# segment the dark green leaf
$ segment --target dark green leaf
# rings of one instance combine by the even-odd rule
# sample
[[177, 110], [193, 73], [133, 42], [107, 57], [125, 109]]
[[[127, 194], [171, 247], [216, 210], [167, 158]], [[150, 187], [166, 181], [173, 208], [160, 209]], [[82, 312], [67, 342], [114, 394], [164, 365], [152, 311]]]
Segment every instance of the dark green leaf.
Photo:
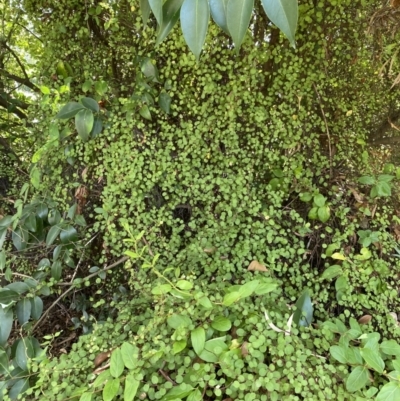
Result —
[[53, 263], [51, 267], [51, 275], [55, 280], [59, 280], [61, 278], [62, 272], [62, 266], [61, 261], [58, 260], [54, 262]]
[[336, 277], [341, 275], [343, 272], [343, 271], [340, 265], [332, 265], [325, 270], [321, 276], [321, 279], [331, 280]]
[[56, 116], [57, 119], [68, 119], [75, 116], [80, 110], [84, 109], [83, 105], [79, 103], [75, 102], [70, 102], [63, 106], [62, 108], [58, 114]]
[[0, 248], [1, 250], [5, 241], [7, 232], [7, 228], [5, 226], [4, 228], [0, 228]]
[[262, 0], [263, 7], [268, 17], [286, 36], [289, 40], [293, 47], [295, 44], [295, 34], [297, 25], [298, 15], [298, 0]]
[[[13, 301], [17, 300], [19, 298], [19, 294], [17, 292], [7, 289], [0, 289], [0, 303], [6, 305]], [[1, 306], [0, 309], [1, 311]]]
[[210, 0], [210, 8], [212, 17], [215, 23], [221, 28], [229, 35], [229, 32], [227, 24], [227, 4], [229, 0]]
[[69, 209], [67, 215], [68, 218], [72, 220], [74, 218], [76, 211], [77, 207], [77, 203], [74, 203]]
[[232, 38], [235, 45], [236, 51], [238, 53], [247, 31], [251, 17], [254, 5], [254, 0], [229, 0], [227, 6], [227, 26]]
[[76, 114], [75, 119], [75, 126], [79, 136], [80, 136], [83, 141], [87, 141], [89, 139], [89, 135], [92, 130], [94, 123], [94, 118], [93, 113], [92, 111], [87, 109], [83, 109]]
[[44, 270], [48, 267], [50, 267], [50, 260], [47, 258], [43, 258], [43, 260], [42, 258], [38, 264], [38, 270]]
[[24, 228], [32, 232], [35, 232], [36, 230], [37, 225], [36, 222], [36, 215], [32, 214], [29, 214], [23, 223]]
[[[13, 318], [13, 312], [11, 308], [10, 308], [6, 310], [0, 306], [0, 323], [1, 321], [0, 328], [0, 346], [4, 347], [5, 343], [6, 345], [9, 337], [12, 328]], [[6, 304], [9, 302], [3, 302], [0, 295], [0, 303]], [[13, 293], [16, 295], [18, 294]]]
[[[4, 350], [0, 349], [0, 373], [1, 375], [5, 374], [8, 375], [10, 367], [9, 366], [9, 360], [7, 354]], [[1, 391], [1, 385], [0, 387], [0, 393]]]
[[12, 222], [12, 217], [14, 216], [6, 215], [8, 216], [4, 216], [1, 220], [0, 218], [0, 228], [8, 228]]
[[31, 300], [31, 315], [33, 319], [37, 320], [41, 317], [43, 310], [43, 303], [42, 299], [38, 296], [36, 296], [32, 299]]
[[77, 241], [78, 237], [76, 229], [73, 226], [69, 225], [68, 225], [64, 228], [63, 228], [60, 234], [60, 236], [61, 242], [65, 244]]
[[46, 237], [46, 245], [48, 246], [52, 245], [60, 233], [61, 232], [61, 228], [58, 226], [52, 226], [48, 232], [48, 233]]
[[13, 244], [18, 251], [20, 251], [26, 248], [27, 247], [28, 233], [27, 231], [19, 227], [14, 231], [12, 233], [12, 238]]
[[171, 98], [169, 94], [165, 92], [161, 92], [159, 96], [159, 105], [164, 112], [168, 114], [170, 113]]
[[22, 394], [29, 389], [29, 376], [30, 376], [28, 372], [25, 373], [27, 377], [17, 380], [13, 385], [9, 391], [8, 395], [11, 400], [16, 400], [19, 394]]
[[144, 119], [151, 120], [151, 114], [148, 106], [146, 105], [144, 105], [140, 108], [139, 113]]
[[101, 118], [97, 116], [94, 118], [94, 122], [92, 130], [90, 134], [91, 138], [96, 138], [101, 132], [103, 128], [103, 124]]
[[8, 284], [5, 288], [14, 291], [21, 295], [22, 294], [26, 292], [30, 289], [29, 285], [24, 282], [16, 282]]
[[99, 112], [100, 109], [98, 104], [97, 101], [92, 98], [88, 97], [83, 97], [80, 101], [84, 107], [94, 112]]
[[31, 314], [31, 303], [29, 299], [28, 298], [24, 298], [16, 303], [16, 314], [20, 325], [22, 325], [26, 323], [30, 318]]
[[147, 24], [151, 9], [149, 4], [149, 0], [140, 0], [140, 8], [144, 26], [148, 25]]
[[300, 326], [308, 326], [312, 323], [313, 315], [313, 308], [308, 290], [305, 290], [299, 298], [296, 303], [296, 310], [293, 319], [294, 323]]
[[21, 369], [26, 370], [27, 368], [27, 363], [30, 358], [33, 358], [35, 353], [33, 345], [30, 339], [25, 337], [25, 338], [20, 339], [20, 340], [17, 346], [15, 357], [16, 361], [18, 365]]
[[167, 36], [178, 20], [179, 18], [179, 11], [184, 0], [168, 0], [163, 4], [162, 22], [157, 38], [156, 42], [156, 46], [160, 44]]
[[180, 12], [180, 19], [182, 32], [185, 40], [190, 49], [198, 60], [206, 38], [210, 13], [208, 0], [184, 0]]
[[48, 221], [50, 225], [54, 225], [58, 224], [61, 220], [61, 216], [60, 212], [56, 209], [51, 209], [48, 214]]
[[155, 17], [159, 26], [160, 28], [163, 22], [163, 0], [148, 0], [149, 6]]

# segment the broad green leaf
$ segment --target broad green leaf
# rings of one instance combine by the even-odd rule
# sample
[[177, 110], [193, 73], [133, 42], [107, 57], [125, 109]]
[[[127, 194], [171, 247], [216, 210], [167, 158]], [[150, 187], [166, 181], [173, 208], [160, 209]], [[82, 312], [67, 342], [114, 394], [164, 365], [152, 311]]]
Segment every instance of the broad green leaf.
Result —
[[227, 4], [229, 0], [210, 0], [209, 5], [210, 3], [210, 9], [212, 17], [215, 23], [229, 35], [229, 32], [227, 24]]
[[389, 183], [381, 181], [378, 181], [374, 188], [376, 189], [377, 196], [383, 197], [387, 197], [391, 196], [391, 187]]
[[83, 97], [80, 101], [84, 107], [94, 112], [99, 112], [100, 109], [98, 104], [97, 101], [92, 98], [88, 97]]
[[1, 251], [0, 252], [0, 272], [4, 270], [6, 262], [6, 255], [4, 250], [3, 250]]
[[330, 280], [336, 277], [341, 275], [343, 272], [343, 271], [340, 265], [332, 265], [325, 270], [321, 276], [321, 280], [322, 279]]
[[101, 132], [103, 128], [103, 124], [101, 118], [97, 116], [95, 118], [94, 116], [94, 121], [92, 130], [90, 133], [91, 138], [96, 138]]
[[17, 399], [18, 395], [23, 393], [29, 389], [29, 376], [30, 376], [28, 372], [27, 371], [25, 377], [16, 381], [12, 386], [8, 393], [9, 399], [13, 400]]
[[394, 176], [392, 175], [382, 174], [377, 177], [377, 180], [381, 182], [389, 182], [393, 180], [394, 178]]
[[189, 290], [193, 288], [193, 284], [190, 282], [186, 280], [178, 280], [178, 282], [176, 284], [177, 287], [182, 290]]
[[268, 283], [261, 283], [259, 284], [254, 292], [257, 295], [263, 295], [271, 292], [276, 290], [278, 287], [278, 283], [272, 282]]
[[167, 322], [170, 327], [174, 329], [176, 329], [182, 326], [183, 327], [188, 327], [192, 322], [190, 318], [188, 316], [184, 315], [180, 315], [174, 314], [167, 319]]
[[138, 353], [138, 349], [134, 346], [128, 342], [124, 342], [121, 347], [121, 353], [124, 364], [128, 369], [132, 370], [136, 368], [137, 367]]
[[338, 252], [334, 253], [331, 256], [332, 259], [339, 260], [346, 260], [346, 257], [340, 253]]
[[108, 87], [107, 83], [103, 81], [100, 81], [95, 83], [95, 89], [97, 93], [101, 96], [105, 94], [107, 92], [108, 88]]
[[358, 179], [358, 182], [365, 185], [373, 185], [375, 183], [375, 179], [373, 177], [369, 176], [363, 176]]
[[228, 29], [233, 40], [237, 54], [239, 51], [242, 43], [246, 34], [250, 21], [254, 5], [254, 0], [229, 0], [227, 4], [227, 23]]
[[293, 47], [295, 45], [295, 34], [297, 25], [298, 17], [298, 0], [262, 0], [263, 7], [268, 17], [285, 35], [289, 40]]
[[[0, 349], [0, 373], [1, 375], [10, 373], [9, 372], [10, 367], [9, 364], [9, 360], [6, 352], [5, 351]], [[0, 392], [1, 390], [1, 385], [0, 387]]]
[[223, 316], [218, 316], [214, 318], [214, 319], [211, 323], [211, 327], [219, 331], [229, 331], [232, 325], [231, 321], [227, 318]]
[[157, 47], [167, 36], [176, 23], [179, 18], [179, 13], [183, 0], [168, 0], [163, 4], [162, 24], [160, 25], [160, 29], [157, 38], [156, 43]]
[[18, 365], [21, 369], [26, 370], [27, 368], [27, 363], [29, 359], [34, 357], [35, 353], [33, 345], [30, 339], [25, 337], [25, 338], [20, 339], [17, 346], [15, 354], [15, 358]]
[[159, 27], [161, 27], [161, 26], [163, 22], [163, 0], [148, 0], [148, 2], [149, 6], [155, 17]]
[[28, 291], [29, 291], [30, 287], [27, 283], [23, 282], [15, 282], [7, 285], [5, 288], [9, 289], [16, 292], [21, 295], [22, 294]]
[[[13, 301], [17, 300], [19, 298], [19, 294], [17, 292], [7, 289], [0, 289], [0, 304], [6, 305]], [[0, 308], [0, 314], [1, 312], [1, 306]], [[3, 321], [1, 320], [0, 320], [1, 322]]]
[[182, 399], [186, 397], [193, 391], [193, 387], [189, 384], [183, 383], [179, 385], [174, 387], [163, 397], [163, 401], [170, 401], [180, 399]]
[[8, 216], [4, 216], [1, 220], [0, 218], [0, 228], [8, 228], [12, 222], [13, 220], [11, 215], [6, 215]]
[[360, 348], [360, 351], [361, 355], [369, 367], [373, 369], [379, 373], [383, 373], [385, 365], [384, 361], [383, 360], [378, 353], [374, 352], [372, 349], [366, 348]]
[[313, 317], [313, 308], [308, 290], [305, 290], [299, 298], [296, 303], [296, 310], [294, 313], [293, 322], [300, 326], [308, 326], [312, 323]]
[[350, 392], [355, 392], [366, 386], [366, 385], [369, 381], [369, 374], [368, 369], [364, 366], [358, 366], [354, 368], [353, 368], [352, 372], [351, 372], [346, 381], [346, 389]]
[[30, 181], [34, 187], [34, 188], [38, 189], [40, 185], [41, 179], [41, 173], [40, 169], [36, 166], [34, 166], [30, 172]]
[[62, 243], [66, 244], [71, 243], [77, 241], [78, 237], [77, 231], [76, 230], [73, 226], [69, 225], [66, 225], [62, 230], [60, 234], [60, 239]]
[[322, 194], [318, 194], [314, 196], [314, 202], [317, 207], [321, 207], [325, 206], [326, 200], [326, 199]]
[[398, 381], [392, 381], [387, 383], [381, 388], [381, 389], [376, 398], [375, 401], [396, 401], [400, 400], [400, 382]]
[[12, 238], [13, 244], [18, 251], [20, 251], [26, 248], [27, 246], [28, 232], [22, 228], [18, 227], [15, 231], [12, 232]]
[[74, 222], [78, 225], [84, 227], [88, 226], [87, 225], [87, 224], [84, 217], [81, 215], [76, 215], [74, 218]]
[[209, 4], [208, 0], [184, 0], [180, 12], [180, 19], [182, 32], [185, 40], [190, 49], [198, 60], [206, 38], [210, 13]]
[[138, 388], [140, 384], [140, 381], [135, 379], [133, 375], [131, 374], [130, 374], [126, 376], [125, 381], [124, 397], [124, 401], [131, 401], [135, 398]]
[[140, 0], [140, 8], [144, 26], [146, 26], [149, 18], [151, 9], [149, 4], [149, 0]]
[[83, 105], [77, 102], [70, 102], [63, 106], [62, 108], [55, 118], [60, 119], [68, 119], [75, 116], [78, 112], [84, 109]]
[[51, 209], [48, 214], [48, 221], [50, 225], [55, 225], [59, 223], [61, 219], [61, 215], [59, 211], [56, 209]]
[[32, 232], [35, 232], [37, 227], [37, 223], [35, 214], [31, 214], [25, 219], [23, 224], [26, 229]]
[[346, 353], [347, 351], [347, 347], [343, 345], [337, 346], [339, 345], [335, 345], [330, 347], [330, 353], [333, 358], [342, 363], [345, 364], [347, 363], [347, 358]]
[[327, 222], [329, 220], [330, 216], [330, 208], [327, 206], [322, 206], [324, 207], [319, 207], [317, 211], [318, 219], [323, 223]]
[[61, 228], [60, 227], [56, 225], [57, 226], [52, 226], [48, 232], [47, 236], [46, 237], [46, 245], [48, 246], [52, 245], [60, 233], [61, 232]]
[[51, 267], [51, 276], [56, 280], [60, 280], [60, 279], [62, 275], [62, 264], [60, 260], [55, 260], [57, 261], [54, 261]]
[[259, 285], [260, 281], [258, 280], [252, 280], [240, 286], [238, 293], [239, 293], [241, 298], [245, 298], [252, 295]]
[[206, 362], [214, 363], [218, 362], [219, 359], [219, 355], [223, 352], [228, 350], [228, 346], [225, 342], [226, 338], [224, 337], [219, 337], [221, 338], [217, 338], [206, 341], [203, 352], [199, 355], [200, 358]]
[[112, 352], [110, 360], [110, 372], [113, 377], [116, 378], [120, 377], [125, 367], [124, 362], [122, 356], [121, 349], [117, 348]]
[[186, 348], [187, 343], [186, 339], [182, 339], [184, 340], [177, 341], [173, 343], [173, 354], [177, 354]]
[[165, 92], [161, 92], [159, 96], [159, 105], [162, 110], [167, 114], [171, 113], [170, 112], [171, 98], [169, 94]]
[[42, 314], [43, 310], [43, 303], [42, 299], [38, 296], [34, 296], [36, 297], [30, 299], [31, 303], [31, 315], [33, 319], [38, 320]]
[[110, 401], [114, 399], [114, 398], [118, 393], [120, 385], [120, 380], [116, 378], [113, 379], [108, 381], [107, 382], [104, 387], [102, 392], [103, 396], [103, 401]]
[[308, 218], [312, 220], [316, 220], [318, 216], [318, 209], [317, 207], [313, 207], [309, 212], [308, 214]]
[[207, 309], [211, 309], [213, 308], [213, 304], [212, 303], [208, 297], [204, 296], [198, 300], [198, 304], [204, 308]]
[[82, 91], [86, 93], [90, 88], [91, 90], [92, 85], [92, 81], [88, 80], [87, 80], [83, 83], [82, 87]]
[[172, 287], [170, 284], [166, 283], [167, 284], [161, 284], [157, 286], [152, 289], [152, 294], [157, 295], [164, 295], [171, 291]]
[[191, 331], [191, 338], [192, 346], [197, 355], [200, 355], [204, 348], [205, 344], [206, 337], [204, 328], [203, 327], [199, 327]]
[[363, 363], [363, 359], [360, 352], [360, 349], [352, 346], [347, 348], [346, 349], [346, 355], [345, 353], [346, 359], [348, 364], [355, 365], [362, 365]]
[[107, 369], [99, 374], [93, 383], [92, 386], [94, 388], [102, 386], [107, 380], [111, 380], [112, 378], [109, 369]]
[[380, 349], [387, 355], [393, 355], [397, 357], [400, 357], [400, 345], [394, 340], [386, 340], [388, 341], [383, 341], [380, 345]]
[[89, 392], [84, 392], [79, 399], [79, 401], [91, 401], [92, 399], [92, 397], [93, 393]]
[[199, 401], [203, 400], [203, 398], [202, 394], [198, 388], [196, 388], [188, 396], [186, 401]]
[[151, 115], [149, 107], [146, 105], [144, 105], [140, 108], [139, 113], [143, 118], [144, 118], [148, 120], [152, 120]]
[[240, 299], [241, 299], [241, 294], [237, 291], [226, 294], [224, 297], [223, 302], [224, 307], [225, 306], [229, 306], [231, 305]]
[[[4, 309], [0, 306], [0, 323], [1, 321], [0, 328], [0, 346], [4, 347], [7, 342], [8, 339], [12, 328], [13, 318], [13, 310], [10, 308], [6, 310]], [[0, 297], [0, 303], [3, 303], [1, 299]]]
[[92, 110], [84, 109], [78, 112], [75, 116], [75, 126], [79, 136], [80, 136], [83, 141], [87, 141], [89, 139], [89, 135], [92, 130], [94, 123], [94, 118]]
[[31, 303], [29, 298], [24, 298], [16, 303], [16, 314], [20, 325], [24, 324], [30, 319], [31, 315]]

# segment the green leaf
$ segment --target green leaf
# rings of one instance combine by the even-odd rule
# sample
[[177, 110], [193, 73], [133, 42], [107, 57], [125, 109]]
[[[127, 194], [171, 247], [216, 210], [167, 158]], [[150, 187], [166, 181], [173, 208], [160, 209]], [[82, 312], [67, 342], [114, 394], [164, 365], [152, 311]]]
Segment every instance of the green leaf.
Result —
[[30, 181], [34, 187], [34, 188], [38, 189], [40, 185], [41, 179], [41, 173], [40, 169], [36, 166], [34, 166], [30, 172]]
[[63, 228], [60, 234], [60, 239], [62, 243], [66, 244], [71, 243], [77, 241], [78, 237], [78, 235], [76, 230], [72, 225], [68, 225], [64, 228]]
[[111, 401], [118, 393], [120, 385], [120, 380], [115, 378], [116, 379], [108, 380], [103, 389], [103, 401]]
[[[9, 373], [10, 366], [9, 365], [10, 362], [8, 358], [7, 353], [3, 350], [0, 349], [0, 374], [4, 374], [8, 375]], [[0, 394], [1, 392], [1, 385], [0, 387]]]
[[94, 118], [94, 122], [92, 130], [90, 133], [91, 138], [96, 138], [101, 132], [103, 128], [103, 124], [101, 118], [97, 116], [95, 117]]
[[6, 227], [2, 228], [0, 226], [0, 248], [1, 250], [5, 241], [7, 232], [7, 228]]
[[149, 4], [149, 0], [140, 0], [140, 8], [143, 21], [143, 25], [146, 26], [149, 18], [151, 9]]
[[86, 93], [90, 88], [91, 90], [92, 85], [92, 81], [88, 80], [87, 80], [83, 83], [82, 87], [82, 91]]
[[231, 321], [227, 318], [222, 316], [218, 316], [214, 318], [214, 319], [211, 323], [211, 327], [219, 331], [229, 331], [232, 325]]
[[245, 298], [252, 295], [259, 285], [260, 281], [258, 280], [252, 280], [240, 286], [238, 293], [239, 293], [241, 298]]
[[229, 35], [229, 32], [227, 24], [227, 4], [229, 0], [210, 0], [210, 9], [212, 17], [215, 23]]
[[84, 109], [83, 105], [77, 102], [70, 102], [63, 106], [62, 108], [55, 118], [60, 119], [68, 119], [75, 116], [78, 112]]
[[385, 364], [383, 360], [379, 355], [379, 354], [368, 348], [361, 348], [360, 351], [361, 355], [369, 367], [373, 369], [377, 372], [382, 374], [384, 370]]
[[173, 354], [177, 354], [186, 348], [187, 343], [186, 339], [182, 339], [184, 340], [177, 341], [173, 343]]
[[300, 326], [308, 326], [312, 323], [313, 317], [313, 308], [308, 290], [305, 290], [299, 298], [296, 303], [296, 310], [294, 313], [293, 322]]
[[20, 325], [22, 325], [26, 323], [30, 318], [31, 314], [31, 304], [30, 299], [26, 298], [23, 299], [17, 302], [16, 307], [16, 314]]
[[396, 401], [400, 400], [400, 382], [398, 381], [392, 381], [387, 383], [381, 388], [381, 389], [376, 398], [375, 401]]
[[179, 11], [184, 0], [168, 0], [163, 4], [162, 22], [157, 38], [156, 43], [157, 47], [167, 36], [176, 23], [179, 18]]
[[159, 105], [162, 110], [167, 114], [171, 113], [170, 112], [171, 98], [169, 94], [165, 92], [161, 92], [159, 96]]
[[38, 320], [42, 314], [43, 310], [43, 303], [42, 299], [38, 296], [33, 297], [35, 298], [31, 298], [31, 315], [33, 319]]
[[187, 401], [199, 401], [203, 400], [203, 398], [202, 394], [199, 389], [194, 389], [189, 395], [187, 398]]
[[132, 370], [137, 367], [138, 353], [138, 349], [134, 346], [128, 342], [124, 342], [121, 347], [121, 353], [124, 364], [128, 369]]
[[5, 288], [7, 288], [11, 290], [16, 292], [21, 295], [22, 294], [26, 292], [30, 289], [29, 285], [24, 282], [15, 282], [7, 285]]
[[173, 387], [163, 398], [163, 401], [170, 401], [180, 399], [182, 399], [186, 397], [193, 391], [193, 387], [189, 384], [183, 383], [178, 386]]
[[84, 392], [81, 396], [79, 400], [80, 401], [91, 401], [92, 399], [92, 394], [94, 393], [88, 392]]
[[130, 374], [126, 376], [125, 383], [124, 397], [124, 401], [131, 401], [135, 398], [140, 382], [139, 380], [136, 380], [132, 374]]
[[29, 376], [30, 376], [28, 372], [27, 371], [25, 377], [16, 381], [13, 385], [9, 391], [8, 396], [11, 400], [13, 400], [17, 399], [18, 395], [23, 393], [27, 390], [29, 389]]
[[84, 107], [94, 112], [99, 112], [100, 109], [98, 104], [97, 101], [92, 98], [88, 97], [83, 97], [80, 101]]
[[89, 139], [89, 135], [93, 127], [94, 123], [94, 118], [92, 110], [84, 109], [78, 112], [75, 116], [75, 126], [79, 136], [80, 136], [83, 141], [87, 141]]
[[172, 287], [170, 284], [166, 283], [167, 284], [162, 284], [158, 285], [152, 289], [152, 294], [157, 295], [164, 295], [171, 291]]
[[219, 358], [219, 355], [223, 352], [228, 350], [228, 346], [225, 342], [226, 338], [225, 337], [222, 337], [218, 338], [212, 339], [206, 342], [205, 345], [203, 352], [199, 355], [200, 358], [206, 362], [214, 363], [218, 362]]
[[102, 81], [100, 81], [95, 83], [95, 90], [100, 96], [104, 95], [107, 91], [108, 87], [106, 82]]
[[371, 185], [375, 184], [375, 179], [373, 177], [369, 176], [363, 176], [358, 179], [358, 182], [365, 185]]
[[298, 0], [262, 0], [263, 7], [268, 17], [271, 21], [274, 24], [282, 31], [289, 40], [293, 47], [295, 46], [295, 34], [297, 25], [298, 17]]
[[378, 182], [375, 186], [374, 188], [376, 189], [377, 196], [383, 197], [387, 197], [391, 196], [391, 187], [389, 183], [385, 182]]
[[180, 19], [182, 32], [185, 40], [190, 49], [198, 60], [206, 38], [210, 13], [208, 0], [184, 0], [180, 12]]
[[37, 223], [35, 214], [30, 214], [24, 221], [24, 228], [32, 232], [35, 232], [37, 227]]
[[12, 218], [14, 216], [8, 215], [6, 216], [4, 216], [0, 221], [0, 227], [3, 228], [8, 228], [12, 222], [13, 221]]
[[337, 346], [339, 345], [335, 345], [330, 347], [330, 353], [333, 358], [342, 363], [345, 364], [347, 363], [347, 359], [346, 355], [347, 347], [343, 345]]
[[388, 341], [383, 341], [380, 345], [380, 347], [381, 351], [385, 353], [387, 355], [393, 355], [399, 357], [400, 357], [400, 345], [394, 340], [386, 340]]
[[213, 308], [213, 304], [212, 303], [208, 297], [204, 296], [198, 300], [198, 304], [204, 308], [207, 309], [211, 309]]
[[237, 54], [239, 52], [241, 45], [243, 41], [249, 25], [254, 5], [254, 0], [229, 0], [227, 4], [227, 25], [235, 46]]
[[319, 194], [318, 194], [314, 196], [314, 202], [317, 207], [321, 207], [325, 206], [326, 200], [326, 199], [323, 195]]
[[[0, 347], [4, 347], [7, 342], [8, 339], [12, 328], [13, 318], [13, 310], [10, 308], [6, 310], [0, 306], [0, 323], [1, 321], [0, 328]], [[3, 301], [0, 296], [0, 303], [1, 303], [5, 304], [9, 302], [3, 302]]]
[[322, 279], [330, 280], [336, 277], [341, 275], [343, 272], [343, 271], [340, 265], [332, 265], [325, 270], [321, 276], [321, 280]]
[[203, 327], [199, 327], [191, 331], [191, 338], [192, 346], [197, 355], [200, 355], [204, 348], [205, 344], [206, 337], [204, 328]]
[[6, 263], [6, 255], [4, 250], [3, 250], [1, 251], [0, 252], [0, 272], [4, 270]]
[[56, 280], [60, 280], [60, 279], [62, 275], [62, 264], [60, 260], [56, 260], [58, 261], [54, 261], [51, 267], [51, 276]]
[[352, 371], [348, 377], [346, 381], [346, 389], [350, 392], [355, 392], [359, 390], [365, 386], [369, 381], [369, 374], [368, 369], [364, 366], [356, 366]]
[[180, 315], [174, 314], [167, 319], [167, 322], [170, 327], [174, 329], [178, 329], [180, 327], [187, 327], [192, 323], [190, 318], [188, 316], [184, 315]]
[[57, 226], [52, 226], [48, 232], [47, 236], [46, 237], [46, 245], [48, 246], [52, 245], [60, 233], [61, 232], [61, 228], [60, 227], [56, 225]]
[[309, 212], [308, 214], [308, 218], [312, 220], [316, 220], [318, 216], [318, 209], [317, 207], [313, 207]]
[[383, 182], [389, 182], [393, 180], [394, 178], [394, 176], [392, 175], [382, 174], [377, 177], [377, 180]]
[[241, 299], [241, 294], [237, 291], [226, 294], [224, 297], [223, 302], [224, 307], [225, 306], [229, 306], [231, 305], [240, 299]]
[[112, 352], [110, 362], [110, 371], [111, 375], [115, 378], [117, 378], [121, 375], [124, 370], [125, 367], [124, 362], [122, 356], [121, 349], [117, 348]]
[[18, 251], [20, 251], [26, 248], [27, 246], [27, 242], [28, 232], [25, 230], [19, 227], [19, 228], [12, 232], [12, 238], [13, 244]]
[[[6, 305], [13, 301], [17, 300], [19, 298], [19, 294], [17, 292], [7, 289], [0, 289], [0, 303]], [[1, 308], [0, 306], [0, 310], [1, 312]]]
[[317, 211], [318, 219], [323, 223], [327, 222], [329, 220], [330, 216], [330, 208], [327, 206], [323, 206], [325, 207], [319, 207]]
[[29, 359], [34, 357], [35, 354], [33, 345], [30, 339], [26, 337], [23, 338], [19, 340], [15, 354], [15, 358], [18, 365], [21, 369], [26, 370], [27, 368], [28, 361]]
[[271, 292], [276, 290], [278, 287], [278, 283], [272, 282], [268, 283], [260, 283], [257, 287], [254, 293], [257, 295], [263, 295]]
[[161, 26], [163, 22], [163, 0], [148, 0], [149, 6], [155, 17], [159, 27], [161, 27]]
[[193, 288], [193, 284], [190, 282], [186, 280], [178, 280], [178, 282], [176, 284], [177, 287], [182, 290], [189, 290]]
[[139, 113], [144, 119], [151, 120], [151, 114], [148, 106], [146, 105], [144, 105], [140, 108]]

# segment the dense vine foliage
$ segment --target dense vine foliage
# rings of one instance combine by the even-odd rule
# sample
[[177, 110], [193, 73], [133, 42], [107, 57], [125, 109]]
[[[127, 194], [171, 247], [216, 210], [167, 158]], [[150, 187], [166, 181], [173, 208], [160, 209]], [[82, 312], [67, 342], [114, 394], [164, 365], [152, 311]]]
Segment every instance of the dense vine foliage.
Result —
[[[261, 2], [256, 2], [241, 46], [214, 24], [209, 25], [200, 60], [188, 51], [183, 32], [175, 27], [160, 44], [156, 18], [150, 14], [143, 25], [143, 1], [125, 0], [119, 2], [26, 0], [21, 5], [44, 48], [35, 53], [37, 77], [35, 87], [41, 90], [28, 109], [30, 145], [23, 168], [30, 174], [25, 186], [12, 168], [0, 166], [0, 175], [14, 182], [13, 190], [7, 195], [7, 210], [0, 208], [0, 261], [4, 288], [0, 289], [0, 334], [0, 399], [53, 400], [281, 400], [395, 400], [400, 398], [400, 330], [397, 324], [400, 220], [396, 185], [400, 177], [400, 168], [388, 149], [370, 146], [397, 105], [393, 79], [375, 73], [380, 66], [374, 59], [375, 37], [366, 35], [370, 18], [380, 7], [380, 2], [340, 0], [300, 0], [295, 48], [266, 16]], [[72, 347], [51, 355], [59, 331], [40, 329], [54, 308], [72, 304], [64, 328], [83, 333]]]

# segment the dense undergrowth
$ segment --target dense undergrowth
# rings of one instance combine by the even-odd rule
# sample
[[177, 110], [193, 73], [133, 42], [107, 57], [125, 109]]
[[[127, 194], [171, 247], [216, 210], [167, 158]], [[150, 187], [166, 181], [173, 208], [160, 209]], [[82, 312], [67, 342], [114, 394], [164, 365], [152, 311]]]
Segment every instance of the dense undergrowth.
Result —
[[[365, 32], [373, 4], [350, 1], [301, 2], [296, 50], [255, 8], [255, 18], [238, 56], [229, 37], [212, 25], [199, 64], [189, 52], [178, 29], [155, 49], [154, 20], [144, 28], [136, 1], [92, 3], [29, 0], [23, 5], [45, 45], [38, 66], [41, 95], [29, 110], [36, 147], [26, 150], [30, 179], [28, 183], [10, 166], [0, 171], [10, 182], [0, 221], [0, 266], [4, 274], [0, 296], [0, 388], [5, 389], [3, 399], [48, 400], [219, 400], [400, 400], [400, 355], [398, 313], [399, 240], [398, 191], [400, 168], [382, 152], [372, 151], [366, 139], [380, 125], [395, 102], [395, 91], [389, 92], [390, 84], [376, 74], [371, 58], [371, 44]], [[60, 334], [64, 340], [73, 332], [77, 341], [69, 347], [54, 347]], [[52, 324], [55, 311], [68, 310], [63, 327]]]

